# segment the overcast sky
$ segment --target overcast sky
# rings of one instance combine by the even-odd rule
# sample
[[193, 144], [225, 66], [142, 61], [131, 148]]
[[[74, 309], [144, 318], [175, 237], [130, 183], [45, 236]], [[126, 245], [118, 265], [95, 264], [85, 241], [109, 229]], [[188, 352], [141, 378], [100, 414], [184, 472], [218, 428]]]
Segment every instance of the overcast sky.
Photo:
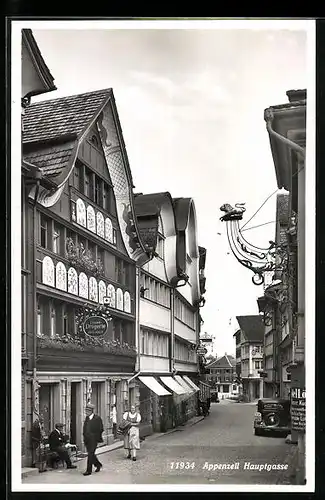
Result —
[[[194, 198], [197, 214], [199, 244], [207, 248], [206, 276], [207, 280], [206, 305], [201, 311], [204, 321], [203, 330], [215, 336], [215, 350], [218, 355], [235, 352], [233, 334], [238, 327], [236, 315], [258, 314], [256, 298], [263, 294], [263, 289], [252, 284], [252, 273], [238, 263], [230, 251], [225, 232], [225, 223], [220, 222], [220, 206], [224, 203], [246, 202], [245, 222], [277, 187], [271, 153], [263, 115], [265, 107], [287, 102], [286, 90], [307, 87], [306, 59], [306, 35], [303, 31], [281, 30], [151, 30], [54, 30], [33, 28], [33, 33], [45, 60], [54, 78], [58, 90], [33, 101], [52, 98], [112, 87], [115, 95], [136, 191], [145, 193], [169, 191], [173, 197], [190, 197]], [[244, 234], [248, 240], [265, 247], [274, 236], [274, 223], [248, 231]], [[247, 227], [275, 220], [275, 194]]]

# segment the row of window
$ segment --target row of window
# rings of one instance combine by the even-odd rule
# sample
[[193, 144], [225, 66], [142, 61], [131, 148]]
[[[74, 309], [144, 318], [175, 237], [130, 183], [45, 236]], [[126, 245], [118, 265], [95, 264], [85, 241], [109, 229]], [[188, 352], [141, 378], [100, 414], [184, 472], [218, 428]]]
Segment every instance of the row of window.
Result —
[[251, 346], [247, 344], [241, 347], [241, 354], [244, 355], [249, 355], [250, 349], [251, 347], [251, 351], [253, 355], [256, 354], [262, 354], [263, 352], [263, 346], [258, 345], [256, 346]]
[[183, 343], [176, 339], [174, 349], [175, 349], [174, 354], [175, 359], [179, 361], [183, 361], [196, 362], [196, 352], [188, 345]]
[[235, 369], [234, 368], [232, 369], [210, 369], [210, 373], [213, 374], [217, 374], [230, 373], [234, 373]]
[[228, 376], [214, 377], [210, 377], [209, 380], [213, 381], [211, 382], [216, 382], [217, 380], [223, 382], [221, 381], [229, 382], [233, 381], [235, 377], [235, 375], [234, 375], [230, 377]]
[[[254, 360], [253, 363], [253, 368], [256, 370], [262, 369], [263, 367], [263, 362], [260, 360]], [[247, 369], [248, 365], [248, 360], [246, 361], [242, 361], [242, 367]]]
[[[80, 242], [84, 244], [86, 249], [88, 244], [91, 250], [91, 245], [95, 246], [95, 244], [91, 243], [87, 239], [68, 229], [66, 227], [43, 214], [40, 214], [39, 235], [38, 241], [40, 246], [60, 255], [65, 255], [66, 251], [66, 242], [67, 238], [73, 238], [74, 242], [79, 237]], [[106, 218], [106, 221], [103, 220], [103, 234], [102, 238], [116, 245], [116, 231], [112, 226], [110, 219]]]
[[142, 293], [143, 297], [151, 300], [157, 303], [166, 307], [170, 308], [170, 288], [167, 286], [161, 283], [155, 279], [144, 274], [142, 274]]
[[[98, 274], [102, 274], [123, 285], [129, 285], [133, 283], [134, 267], [122, 259], [112, 255], [99, 245], [58, 223], [43, 214], [40, 214], [40, 222], [39, 243], [42, 248], [49, 250], [70, 260], [74, 258], [82, 262], [88, 263], [98, 270]], [[110, 263], [108, 259], [115, 259], [115, 272], [109, 272], [108, 268]], [[115, 228], [112, 232], [116, 233]]]
[[111, 213], [114, 211], [114, 199], [113, 190], [111, 186], [97, 175], [89, 168], [84, 165], [79, 159], [76, 163], [74, 170], [74, 185], [76, 189], [105, 210]]
[[[45, 296], [39, 295], [37, 298], [37, 334], [43, 334], [52, 337], [56, 335], [63, 335], [68, 334], [73, 335], [77, 335], [76, 312], [78, 307], [72, 304], [58, 300], [49, 298]], [[134, 324], [131, 322], [114, 318], [109, 323], [107, 335], [112, 340], [119, 340], [121, 343], [126, 342], [130, 345], [134, 345]]]
[[88, 278], [84, 272], [77, 273], [76, 269], [70, 266], [68, 271], [64, 263], [58, 262], [55, 267], [53, 261], [50, 256], [45, 256], [42, 263], [42, 283], [49, 286], [65, 291], [72, 294], [94, 302], [104, 303], [104, 298], [106, 298], [106, 303], [110, 306], [131, 314], [131, 299], [128, 291], [123, 292], [120, 288], [115, 289], [112, 284], [107, 284], [101, 279], [98, 283], [95, 277]]
[[195, 313], [191, 310], [189, 306], [184, 303], [180, 298], [176, 297], [175, 300], [175, 317], [184, 323], [188, 326], [193, 329], [195, 329]]
[[116, 230], [113, 228], [111, 220], [109, 217], [104, 218], [104, 215], [99, 211], [95, 211], [92, 205], [86, 203], [81, 199], [79, 198], [75, 201], [71, 200], [71, 217], [72, 221], [86, 228], [93, 233], [97, 234], [101, 238], [115, 245], [116, 245]]
[[140, 353], [147, 355], [165, 357], [169, 358], [169, 335], [155, 332], [141, 328], [140, 331]]

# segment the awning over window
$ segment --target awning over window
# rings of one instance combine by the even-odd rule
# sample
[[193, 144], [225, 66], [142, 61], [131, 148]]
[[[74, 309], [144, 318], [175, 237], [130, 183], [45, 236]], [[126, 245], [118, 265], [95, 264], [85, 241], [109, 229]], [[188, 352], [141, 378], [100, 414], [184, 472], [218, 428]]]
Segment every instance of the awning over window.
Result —
[[172, 391], [179, 395], [184, 394], [188, 393], [187, 392], [181, 385], [176, 382], [176, 380], [171, 377], [160, 377], [160, 378], [164, 384], [168, 386]]
[[188, 394], [193, 394], [194, 390], [194, 388], [190, 386], [190, 385], [185, 382], [181, 376], [177, 375], [175, 375], [175, 380], [185, 389]]
[[193, 384], [195, 383], [190, 380], [188, 376], [184, 375], [183, 377], [186, 382], [196, 391], [199, 391], [200, 390], [198, 386], [195, 385], [197, 384]]
[[170, 395], [171, 393], [164, 388], [154, 377], [150, 376], [138, 376], [139, 380], [143, 383], [151, 390], [156, 394], [159, 396]]

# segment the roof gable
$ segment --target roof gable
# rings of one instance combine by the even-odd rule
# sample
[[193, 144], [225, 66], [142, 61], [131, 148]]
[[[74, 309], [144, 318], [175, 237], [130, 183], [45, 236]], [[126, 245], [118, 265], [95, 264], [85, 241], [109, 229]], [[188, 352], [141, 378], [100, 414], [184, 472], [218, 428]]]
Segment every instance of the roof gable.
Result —
[[223, 368], [227, 369], [231, 368], [235, 368], [236, 362], [235, 358], [233, 356], [229, 355], [224, 355], [206, 366], [206, 368], [210, 369], [211, 368]]
[[262, 319], [259, 315], [250, 315], [248, 316], [238, 316], [236, 317], [241, 330], [246, 340], [252, 342], [262, 342], [264, 338], [264, 325]]
[[25, 109], [23, 144], [38, 143], [42, 143], [57, 139], [68, 134], [74, 134], [79, 138], [85, 130], [89, 127], [90, 123], [99, 112], [106, 102], [112, 95], [112, 88], [102, 90], [48, 100], [32, 104]]

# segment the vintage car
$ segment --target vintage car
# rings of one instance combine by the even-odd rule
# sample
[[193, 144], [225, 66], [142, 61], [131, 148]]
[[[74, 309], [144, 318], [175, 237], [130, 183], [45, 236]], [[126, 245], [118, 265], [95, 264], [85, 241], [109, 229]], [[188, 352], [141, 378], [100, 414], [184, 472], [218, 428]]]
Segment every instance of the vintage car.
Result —
[[286, 437], [290, 432], [290, 400], [273, 398], [259, 399], [257, 405], [257, 410], [254, 417], [254, 431], [255, 435], [262, 435], [266, 433], [280, 433]]

